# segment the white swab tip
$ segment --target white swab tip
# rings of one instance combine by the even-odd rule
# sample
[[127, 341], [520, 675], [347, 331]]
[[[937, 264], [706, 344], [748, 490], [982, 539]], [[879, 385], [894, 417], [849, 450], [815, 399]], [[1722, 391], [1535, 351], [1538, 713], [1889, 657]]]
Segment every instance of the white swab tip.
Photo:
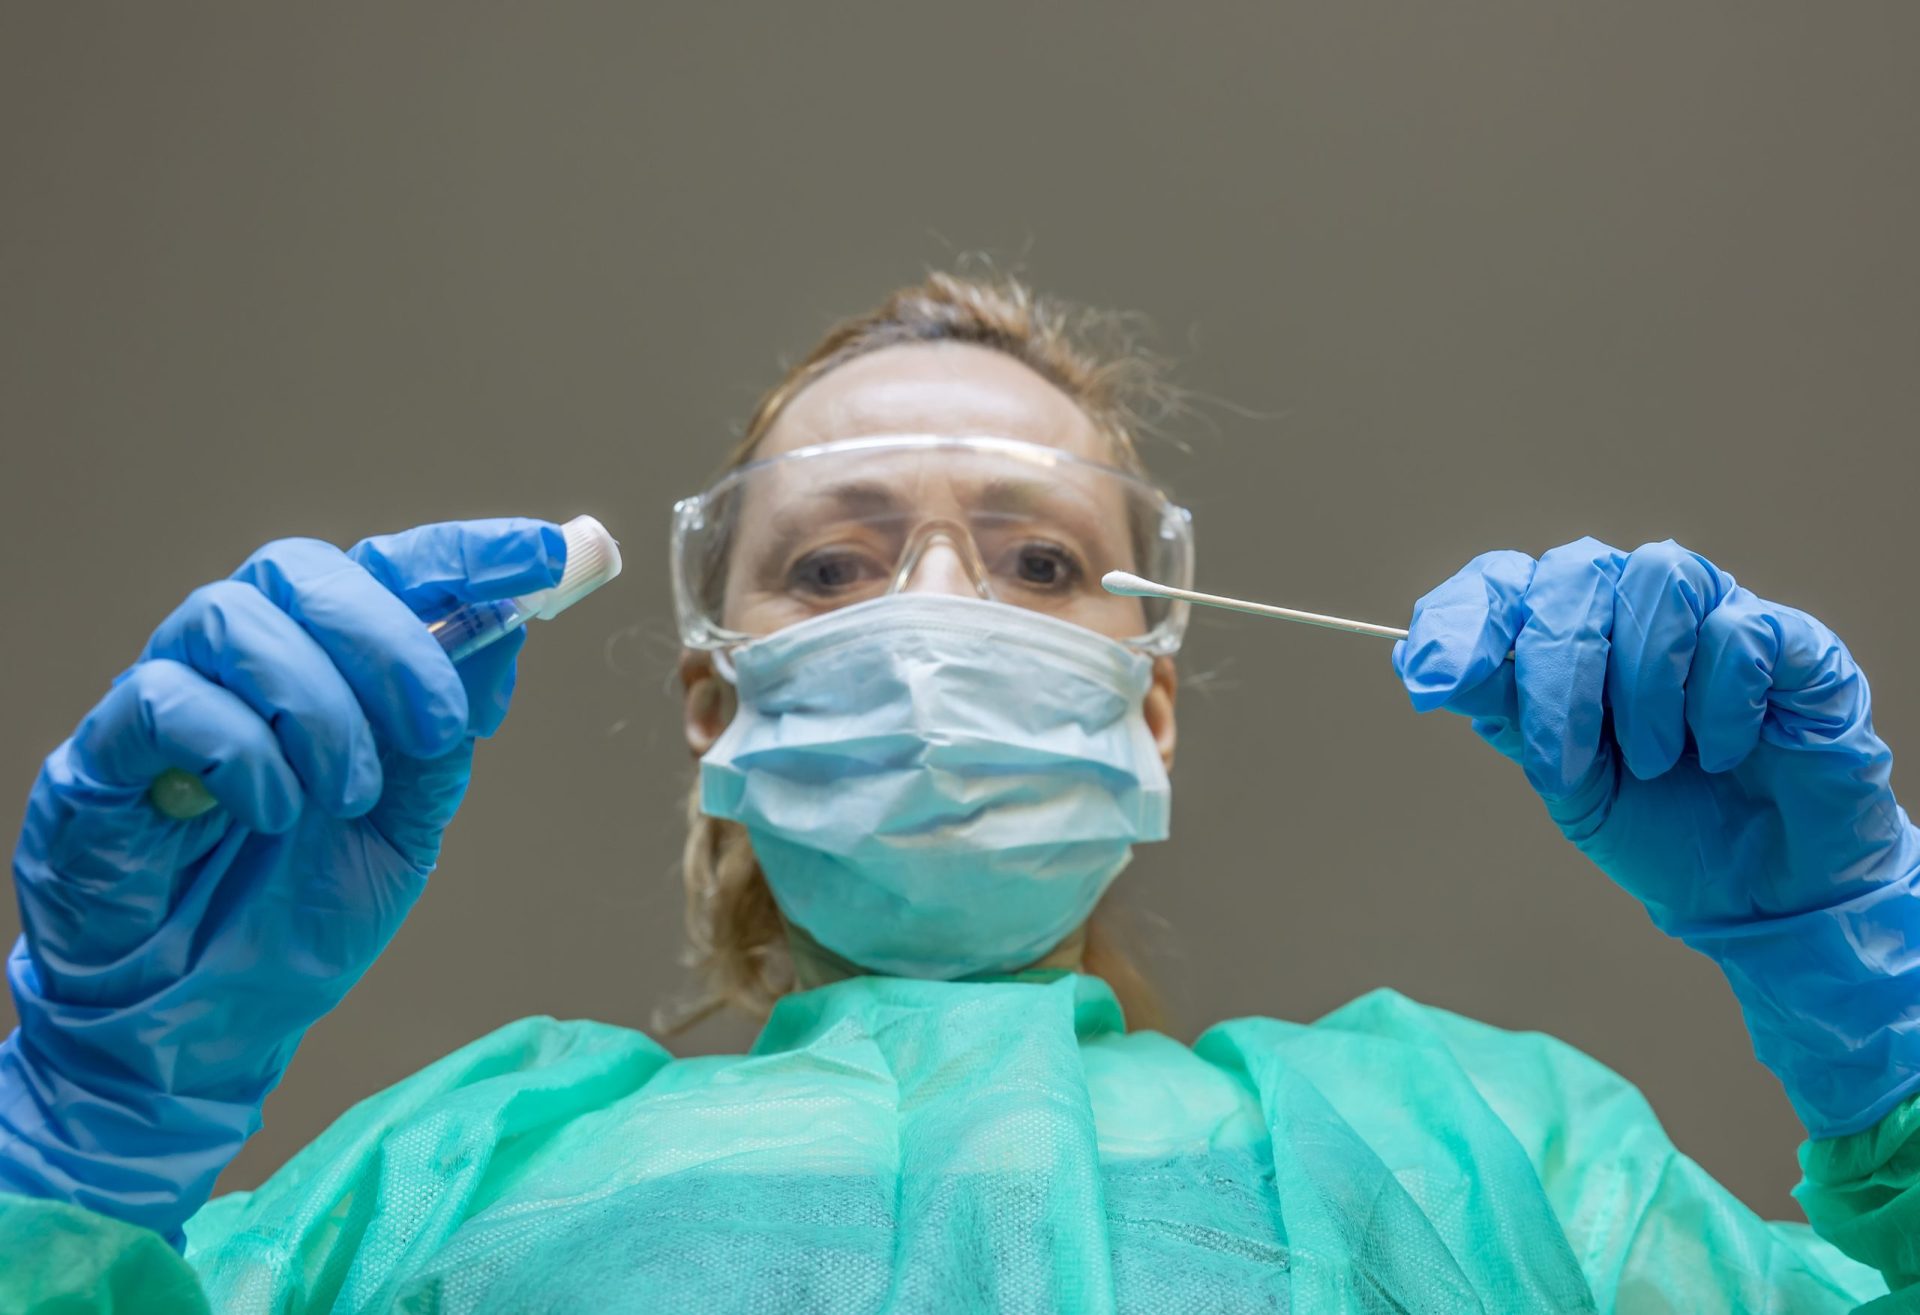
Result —
[[1101, 584], [1108, 592], [1123, 596], [1156, 596], [1160, 593], [1158, 587], [1138, 576], [1127, 572], [1117, 570], [1106, 573], [1102, 578]]

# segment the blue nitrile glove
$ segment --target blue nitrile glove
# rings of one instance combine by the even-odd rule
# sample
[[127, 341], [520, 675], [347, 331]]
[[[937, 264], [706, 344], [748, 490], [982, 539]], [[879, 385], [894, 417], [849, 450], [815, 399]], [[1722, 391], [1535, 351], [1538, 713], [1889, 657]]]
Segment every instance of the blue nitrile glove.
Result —
[[[258, 1126], [260, 1108], [308, 1027], [338, 1002], [389, 941], [423, 888], [468, 782], [475, 737], [493, 734], [506, 713], [522, 632], [453, 665], [419, 619], [463, 601], [517, 596], [557, 582], [566, 550], [559, 528], [520, 519], [440, 524], [364, 541], [346, 553], [315, 540], [283, 539], [256, 552], [230, 579], [197, 589], [155, 632], [141, 657], [48, 759], [31, 793], [13, 868], [25, 931], [7, 965], [21, 1025], [0, 1047], [0, 1190], [69, 1201], [179, 1239], [181, 1224], [206, 1200], [216, 1176]], [[148, 799], [148, 784], [170, 766], [199, 774], [221, 806], [187, 822], [164, 817]]]
[[1812, 616], [1756, 597], [1706, 560], [1668, 541], [1624, 553], [1589, 538], [1532, 558], [1514, 551], [1484, 554], [1420, 601], [1393, 661], [1419, 711], [1443, 708], [1472, 717], [1474, 730], [1523, 769], [1564, 835], [1647, 907], [1657, 925], [1718, 961], [1741, 1003], [1760, 1058], [1779, 1076], [1805, 1125], [1816, 1138], [1865, 1129], [1920, 1085], [1920, 838], [1890, 791], [1891, 751], [1872, 729], [1868, 682], [1839, 639]]

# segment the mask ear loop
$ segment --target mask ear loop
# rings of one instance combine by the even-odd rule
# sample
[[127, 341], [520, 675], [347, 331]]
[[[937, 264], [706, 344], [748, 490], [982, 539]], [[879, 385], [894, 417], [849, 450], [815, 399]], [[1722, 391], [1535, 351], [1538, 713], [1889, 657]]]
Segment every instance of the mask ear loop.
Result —
[[990, 576], [979, 553], [972, 534], [966, 527], [952, 520], [942, 518], [927, 521], [917, 528], [903, 549], [900, 561], [887, 590], [889, 596], [904, 593], [925, 553], [934, 540], [944, 538], [952, 548], [973, 585], [977, 596], [983, 600], [997, 601], [991, 587]]

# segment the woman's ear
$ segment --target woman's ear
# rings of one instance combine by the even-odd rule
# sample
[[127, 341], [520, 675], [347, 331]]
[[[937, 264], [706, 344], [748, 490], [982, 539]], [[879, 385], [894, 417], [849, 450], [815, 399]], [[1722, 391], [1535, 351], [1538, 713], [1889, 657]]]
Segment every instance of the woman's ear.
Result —
[[1177, 669], [1171, 656], [1163, 655], [1155, 658], [1152, 684], [1144, 700], [1145, 720], [1154, 739], [1164, 766], [1170, 772], [1172, 768], [1177, 737], [1175, 707], [1178, 685]]
[[678, 672], [683, 690], [683, 730], [689, 748], [696, 759], [704, 755], [730, 723], [736, 706], [733, 686], [715, 670], [711, 653], [684, 649], [679, 660]]

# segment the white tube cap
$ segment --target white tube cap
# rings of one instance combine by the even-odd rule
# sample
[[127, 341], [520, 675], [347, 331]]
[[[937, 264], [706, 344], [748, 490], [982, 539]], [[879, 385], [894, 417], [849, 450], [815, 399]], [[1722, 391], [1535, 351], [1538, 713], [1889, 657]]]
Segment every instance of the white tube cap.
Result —
[[517, 602], [538, 619], [548, 620], [618, 575], [623, 567], [617, 542], [594, 516], [581, 514], [561, 526], [566, 546], [566, 556], [562, 578], [556, 585], [521, 596]]

